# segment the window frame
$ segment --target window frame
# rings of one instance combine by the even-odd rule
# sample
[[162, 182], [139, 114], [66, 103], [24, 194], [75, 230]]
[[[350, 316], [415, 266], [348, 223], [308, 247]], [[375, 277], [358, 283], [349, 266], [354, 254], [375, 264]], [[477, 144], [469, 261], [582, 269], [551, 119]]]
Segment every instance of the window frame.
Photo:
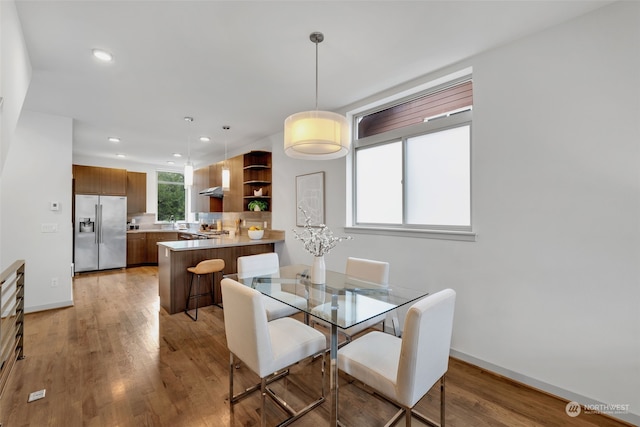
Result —
[[[346, 230], [351, 233], [356, 233], [410, 237], [418, 237], [453, 240], [476, 241], [473, 219], [473, 109], [435, 118], [428, 121], [399, 128], [356, 140], [357, 123], [360, 118], [405, 102], [437, 92], [445, 88], [471, 80], [472, 76], [468, 75], [411, 95], [399, 100], [362, 111], [352, 115], [353, 152], [350, 156], [350, 201], [350, 208], [348, 213]], [[375, 146], [400, 141], [402, 146], [402, 162], [403, 180], [406, 179], [407, 156], [406, 149], [407, 140], [410, 138], [468, 125], [470, 127], [469, 146], [469, 222], [469, 226], [407, 224], [407, 187], [403, 184], [402, 205], [402, 224], [372, 223], [357, 223], [357, 170], [356, 151], [362, 148]]]
[[[161, 222], [168, 223], [168, 220], [162, 220], [159, 218], [160, 214], [159, 203], [160, 203], [159, 196], [160, 194], [159, 187], [161, 184], [166, 185], [180, 185], [184, 190], [185, 199], [184, 202], [184, 218], [181, 219], [175, 218], [175, 222], [187, 222], [189, 217], [190, 210], [189, 209], [189, 195], [190, 191], [184, 187], [184, 172], [179, 170], [157, 169], [156, 172], [156, 221]], [[182, 182], [160, 181], [159, 176], [162, 173], [170, 173], [180, 175], [182, 175], [183, 179]]]

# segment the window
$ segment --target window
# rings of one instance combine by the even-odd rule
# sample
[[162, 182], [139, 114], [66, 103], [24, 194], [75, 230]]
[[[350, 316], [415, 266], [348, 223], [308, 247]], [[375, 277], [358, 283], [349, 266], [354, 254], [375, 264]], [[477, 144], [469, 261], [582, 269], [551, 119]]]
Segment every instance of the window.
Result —
[[353, 215], [352, 224], [357, 227], [383, 230], [457, 232], [463, 234], [471, 231], [471, 161], [472, 83], [468, 77], [462, 81], [436, 88], [394, 105], [385, 105], [374, 111], [369, 111], [354, 117], [357, 135], [354, 139], [353, 174]]
[[184, 188], [184, 177], [182, 173], [172, 172], [167, 172], [157, 171], [158, 200], [158, 221], [185, 220], [186, 218], [185, 210], [186, 192]]

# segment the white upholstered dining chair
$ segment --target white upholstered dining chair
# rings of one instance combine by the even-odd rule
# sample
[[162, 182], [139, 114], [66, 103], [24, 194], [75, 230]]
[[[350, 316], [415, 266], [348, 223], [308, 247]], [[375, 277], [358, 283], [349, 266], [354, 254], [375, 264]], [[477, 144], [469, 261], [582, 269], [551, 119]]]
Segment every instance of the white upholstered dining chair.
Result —
[[[307, 299], [282, 289], [281, 285], [275, 283], [270, 285], [272, 295], [280, 300], [280, 302], [268, 296], [263, 295], [265, 309], [269, 321], [279, 318], [290, 316], [299, 312], [297, 308], [304, 309], [307, 305]], [[277, 277], [279, 272], [279, 258], [277, 253], [273, 252], [254, 255], [237, 257], [237, 275], [240, 280], [263, 275], [272, 275]], [[285, 300], [288, 304], [281, 302]]]
[[[353, 257], [348, 257], [346, 265], [345, 274], [350, 277], [380, 285], [382, 287], [387, 287], [389, 278], [389, 263], [380, 261]], [[384, 323], [386, 318], [386, 314], [382, 314], [366, 321], [345, 329], [339, 329], [340, 333], [344, 334], [348, 342], [357, 334], [369, 328], [378, 324], [382, 324], [382, 329], [384, 332]], [[316, 307], [312, 311], [329, 313], [331, 309], [331, 303], [327, 302]], [[331, 326], [326, 321], [313, 317], [311, 321], [327, 327]], [[338, 304], [345, 304], [344, 298], [340, 296]]]
[[404, 413], [407, 427], [411, 425], [412, 415], [429, 425], [436, 425], [424, 416], [414, 411], [413, 407], [425, 396], [434, 384], [440, 380], [441, 403], [440, 408], [440, 425], [445, 426], [445, 376], [448, 366], [456, 292], [451, 289], [445, 289], [421, 300], [410, 307], [405, 318], [402, 338], [376, 331], [367, 334], [352, 341], [338, 351], [338, 368], [353, 377], [376, 390], [378, 394], [398, 406], [400, 410], [387, 425], [394, 425]]
[[[324, 376], [325, 366], [326, 339], [322, 333], [303, 323], [289, 317], [268, 321], [266, 314], [263, 295], [258, 291], [226, 277], [220, 282], [224, 307], [224, 321], [227, 345], [230, 352], [229, 375], [229, 399], [232, 412], [233, 405], [256, 390], [261, 390], [261, 426], [266, 427], [265, 396], [269, 396], [284, 410], [291, 416], [278, 426], [288, 425], [323, 402], [325, 398]], [[299, 411], [295, 411], [269, 388], [268, 384], [288, 374], [287, 368], [308, 357], [322, 355], [322, 367], [321, 396]], [[260, 377], [260, 383], [234, 395], [233, 375], [235, 367], [234, 356], [238, 358], [252, 371]]]

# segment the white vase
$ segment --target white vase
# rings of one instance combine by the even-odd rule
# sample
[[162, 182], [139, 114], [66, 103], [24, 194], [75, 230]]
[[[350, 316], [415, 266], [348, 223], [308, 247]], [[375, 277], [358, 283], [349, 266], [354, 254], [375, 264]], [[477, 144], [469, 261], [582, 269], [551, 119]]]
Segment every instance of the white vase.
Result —
[[310, 279], [313, 284], [325, 284], [325, 263], [324, 256], [314, 256], [313, 263], [311, 267], [311, 275]]

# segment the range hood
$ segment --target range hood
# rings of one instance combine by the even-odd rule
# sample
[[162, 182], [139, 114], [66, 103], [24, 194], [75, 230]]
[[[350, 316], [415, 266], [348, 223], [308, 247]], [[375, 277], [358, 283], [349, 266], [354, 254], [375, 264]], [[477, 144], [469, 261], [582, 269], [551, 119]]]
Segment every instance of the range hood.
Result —
[[199, 192], [200, 195], [219, 198], [223, 198], [224, 195], [222, 187], [218, 186], [216, 187], [211, 187], [206, 189]]

